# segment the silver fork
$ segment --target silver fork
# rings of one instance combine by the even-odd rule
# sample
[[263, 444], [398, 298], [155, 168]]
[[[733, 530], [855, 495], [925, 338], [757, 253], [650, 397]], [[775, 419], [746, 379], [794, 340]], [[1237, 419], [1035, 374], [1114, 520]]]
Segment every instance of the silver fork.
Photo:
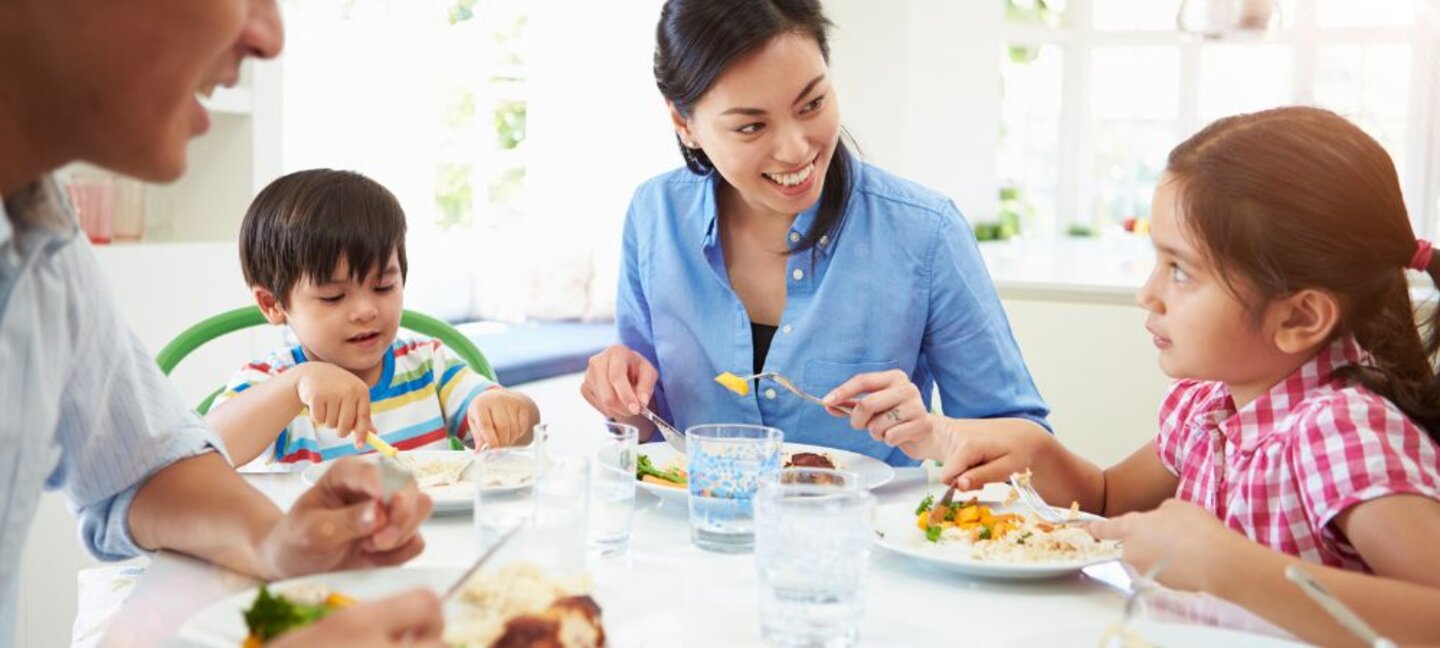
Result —
[[1395, 643], [1381, 636], [1352, 610], [1324, 588], [1299, 566], [1292, 564], [1285, 569], [1285, 577], [1293, 582], [1328, 614], [1343, 627], [1372, 648], [1396, 648]]
[[1039, 493], [1030, 485], [1028, 477], [1017, 473], [1012, 473], [1007, 481], [1015, 490], [1024, 504], [1043, 522], [1054, 525], [1078, 524], [1086, 521], [1082, 519], [1072, 519], [1058, 511], [1047, 503]]
[[[763, 372], [741, 378], [746, 381], [765, 379], [770, 379], [782, 387], [803, 399], [822, 406], [827, 406], [822, 399], [801, 389], [785, 376], [776, 372]], [[845, 405], [828, 406], [847, 415], [853, 413], [853, 408]]]

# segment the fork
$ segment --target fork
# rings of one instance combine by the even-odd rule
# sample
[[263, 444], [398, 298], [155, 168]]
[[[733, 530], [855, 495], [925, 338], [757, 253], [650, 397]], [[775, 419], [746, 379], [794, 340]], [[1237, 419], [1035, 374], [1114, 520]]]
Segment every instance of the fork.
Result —
[[740, 378], [745, 381], [764, 379], [768, 378], [787, 390], [803, 399], [822, 406], [830, 407], [847, 415], [853, 413], [853, 407], [845, 405], [826, 405], [822, 399], [801, 389], [785, 376], [776, 372], [763, 372]]
[[1395, 648], [1395, 643], [1381, 636], [1352, 610], [1324, 588], [1299, 566], [1292, 564], [1285, 569], [1285, 577], [1297, 585], [1307, 595], [1343, 627], [1372, 648]]
[[1013, 487], [1024, 504], [1043, 522], [1054, 525], [1078, 524], [1086, 521], [1081, 519], [1072, 519], [1058, 511], [1047, 503], [1039, 493], [1030, 485], [1028, 475], [1022, 475], [1018, 473], [1012, 473], [1007, 481]]

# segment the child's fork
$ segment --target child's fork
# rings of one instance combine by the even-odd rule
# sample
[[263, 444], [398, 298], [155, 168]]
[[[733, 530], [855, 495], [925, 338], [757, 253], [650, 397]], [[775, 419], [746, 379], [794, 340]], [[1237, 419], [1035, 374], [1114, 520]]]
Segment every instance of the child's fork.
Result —
[[1073, 519], [1059, 512], [1055, 508], [1050, 506], [1030, 484], [1028, 474], [1011, 473], [1008, 482], [1015, 490], [1024, 504], [1043, 522], [1054, 525], [1064, 525], [1082, 523], [1086, 520], [1078, 519]]

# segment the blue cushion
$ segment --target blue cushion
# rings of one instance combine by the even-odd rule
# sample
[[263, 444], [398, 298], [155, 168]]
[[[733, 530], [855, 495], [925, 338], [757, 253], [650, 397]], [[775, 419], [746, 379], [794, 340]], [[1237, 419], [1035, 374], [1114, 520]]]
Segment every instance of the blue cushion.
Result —
[[455, 327], [476, 344], [492, 365], [501, 384], [513, 386], [557, 376], [584, 371], [590, 357], [617, 342], [615, 323], [550, 322], [511, 324], [489, 321], [458, 323]]

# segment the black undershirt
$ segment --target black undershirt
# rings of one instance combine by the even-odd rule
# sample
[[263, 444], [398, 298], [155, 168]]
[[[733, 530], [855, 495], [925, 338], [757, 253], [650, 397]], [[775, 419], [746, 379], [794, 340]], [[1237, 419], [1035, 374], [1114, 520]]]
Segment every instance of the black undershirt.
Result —
[[753, 374], [761, 373], [769, 350], [778, 327], [756, 323], [752, 321], [751, 326], [753, 342]]

